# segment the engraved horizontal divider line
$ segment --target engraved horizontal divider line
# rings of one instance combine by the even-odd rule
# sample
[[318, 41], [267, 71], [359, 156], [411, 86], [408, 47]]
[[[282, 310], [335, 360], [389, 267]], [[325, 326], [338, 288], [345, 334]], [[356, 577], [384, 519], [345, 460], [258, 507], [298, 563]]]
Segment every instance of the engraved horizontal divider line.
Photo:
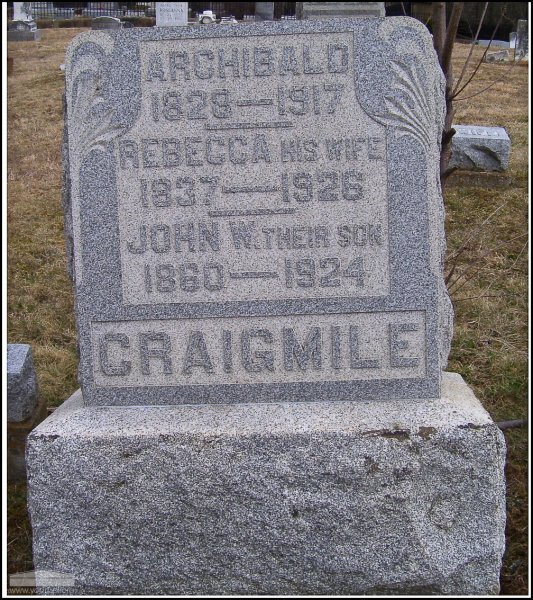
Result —
[[260, 186], [222, 186], [222, 193], [252, 193], [257, 192], [261, 193], [272, 192], [277, 192], [281, 191], [281, 187], [264, 185], [263, 186], [259, 185]]
[[276, 272], [268, 272], [270, 271], [260, 272], [251, 271], [249, 272], [230, 272], [229, 274], [231, 279], [252, 279], [256, 278], [263, 279], [279, 278], [279, 274]]
[[274, 101], [273, 99], [243, 99], [245, 100], [240, 100], [236, 101], [236, 105], [239, 106], [266, 106], [273, 105]]
[[260, 209], [240, 210], [236, 209], [224, 210], [216, 210], [208, 211], [208, 216], [213, 217], [252, 216], [273, 215], [294, 214], [297, 210], [294, 208], [282, 208], [278, 209]]
[[220, 130], [243, 129], [248, 129], [263, 128], [267, 129], [284, 128], [291, 128], [295, 127], [294, 123], [287, 121], [277, 121], [273, 122], [258, 122], [254, 123], [250, 122], [230, 123], [216, 124], [205, 124], [205, 130]]

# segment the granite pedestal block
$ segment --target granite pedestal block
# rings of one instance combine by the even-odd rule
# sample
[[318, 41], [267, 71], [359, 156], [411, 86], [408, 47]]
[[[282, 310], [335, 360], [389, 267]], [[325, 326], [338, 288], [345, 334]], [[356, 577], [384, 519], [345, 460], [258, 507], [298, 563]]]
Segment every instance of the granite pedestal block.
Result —
[[75, 586], [66, 590], [41, 589], [41, 593], [208, 594], [497, 594], [504, 543], [505, 509], [504, 467], [505, 447], [504, 437], [459, 375], [446, 373], [441, 400], [270, 403], [117, 407], [84, 406], [79, 391], [30, 435], [27, 454], [29, 474], [29, 507], [33, 528], [35, 569], [74, 575]]
[[31, 31], [31, 30], [11, 30], [7, 32], [7, 36], [8, 42], [33, 41], [40, 41], [42, 32], [38, 30]]

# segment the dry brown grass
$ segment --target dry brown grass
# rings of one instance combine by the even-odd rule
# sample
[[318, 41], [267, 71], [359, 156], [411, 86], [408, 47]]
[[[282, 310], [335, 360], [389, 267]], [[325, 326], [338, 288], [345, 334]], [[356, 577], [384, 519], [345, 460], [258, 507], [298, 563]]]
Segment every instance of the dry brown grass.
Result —
[[[508, 65], [483, 63], [474, 81], [459, 97], [470, 96], [505, 75], [505, 79], [482, 94], [457, 103], [456, 123], [504, 126], [513, 142], [508, 175], [511, 180], [510, 186], [494, 187], [489, 177], [487, 187], [479, 187], [479, 180], [469, 188], [467, 176], [461, 178], [462, 187], [449, 187], [445, 191], [448, 256], [452, 256], [465, 241], [470, 240], [458, 263], [454, 279], [459, 277], [455, 285], [449, 286], [456, 313], [453, 343], [449, 369], [462, 373], [495, 421], [527, 418], [528, 406], [528, 92], [527, 68], [519, 64], [510, 71]], [[528, 518], [527, 509], [528, 463], [528, 437], [525, 429], [509, 430], [505, 433], [508, 449], [506, 473], [507, 483], [507, 546], [502, 573], [502, 594], [526, 594], [528, 589]], [[454, 56], [454, 73], [459, 74], [468, 50], [467, 45], [456, 45]], [[474, 56], [479, 58], [484, 50], [476, 48]]]
[[[527, 69], [517, 66], [504, 80], [482, 95], [457, 104], [456, 123], [505, 126], [514, 144], [509, 171], [510, 185], [498, 188], [489, 183], [484, 187], [467, 183], [446, 189], [447, 231], [450, 256], [499, 205], [503, 207], [468, 244], [457, 265], [456, 276], [465, 274], [451, 290], [456, 312], [454, 341], [449, 368], [464, 375], [495, 420], [523, 418], [527, 416], [527, 291], [528, 148]], [[77, 364], [72, 291], [66, 272], [60, 193], [60, 145], [62, 129], [61, 96], [65, 79], [60, 68], [67, 43], [80, 29], [45, 29], [39, 43], [9, 43], [9, 55], [15, 58], [14, 73], [8, 81], [8, 240], [9, 246], [8, 341], [32, 344], [42, 394], [50, 406], [58, 406], [76, 389]], [[508, 506], [507, 547], [502, 574], [502, 592], [510, 595], [527, 594], [528, 551], [527, 524], [527, 430], [507, 430], [508, 455], [507, 472]], [[24, 486], [10, 486], [9, 572], [31, 569], [31, 534], [26, 515]], [[485, 63], [467, 93], [472, 94], [503, 74], [506, 66]], [[468, 48], [457, 44], [454, 58], [455, 72], [459, 72]]]

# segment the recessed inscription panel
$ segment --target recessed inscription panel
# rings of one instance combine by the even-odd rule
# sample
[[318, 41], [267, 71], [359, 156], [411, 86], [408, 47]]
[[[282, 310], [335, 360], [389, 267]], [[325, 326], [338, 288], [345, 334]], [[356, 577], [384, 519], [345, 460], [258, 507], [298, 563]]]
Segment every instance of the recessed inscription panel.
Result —
[[118, 203], [123, 299], [125, 305], [335, 297], [380, 297], [390, 292], [385, 128], [366, 116], [355, 96], [353, 33], [280, 36], [212, 39], [189, 39], [139, 42], [142, 93], [139, 123], [116, 141]]
[[442, 276], [443, 214], [438, 175], [443, 108], [442, 79], [429, 33], [419, 22], [403, 17], [203, 27], [149, 28], [80, 34], [70, 46], [66, 62], [66, 206], [73, 206], [65, 221], [73, 246], [81, 386], [88, 405], [129, 405], [439, 397], [440, 372], [451, 333], [451, 311]]
[[317, 316], [262, 317], [114, 322], [94, 322], [92, 328], [93, 366], [95, 384], [100, 387], [115, 387], [276, 383], [423, 378], [426, 374], [425, 317], [422, 311]]

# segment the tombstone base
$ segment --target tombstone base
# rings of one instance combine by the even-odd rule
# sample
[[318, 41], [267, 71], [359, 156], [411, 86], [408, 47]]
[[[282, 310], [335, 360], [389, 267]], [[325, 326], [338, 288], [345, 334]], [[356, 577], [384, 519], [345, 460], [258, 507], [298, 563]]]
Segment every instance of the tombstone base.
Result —
[[8, 42], [27, 41], [40, 41], [42, 32], [40, 30], [29, 31], [21, 30], [12, 30], [7, 32], [8, 38]]
[[35, 568], [75, 577], [75, 588], [41, 588], [40, 593], [99, 594], [407, 594], [480, 595], [498, 593], [505, 524], [505, 438], [459, 375], [444, 374], [442, 399], [369, 402], [324, 402], [126, 407], [84, 407], [79, 390], [28, 437], [29, 507], [33, 527]]

